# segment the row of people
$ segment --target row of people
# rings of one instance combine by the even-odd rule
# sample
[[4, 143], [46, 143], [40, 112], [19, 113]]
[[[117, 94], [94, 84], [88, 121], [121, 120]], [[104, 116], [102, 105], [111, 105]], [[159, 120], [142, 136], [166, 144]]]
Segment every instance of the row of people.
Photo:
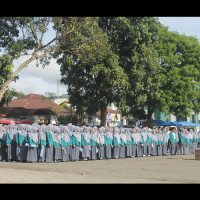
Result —
[[130, 157], [155, 156], [168, 155], [169, 153], [173, 155], [178, 153], [181, 154], [192, 154], [195, 150], [200, 142], [200, 133], [195, 130], [180, 129], [180, 131], [172, 130], [171, 132], [167, 127], [163, 129], [155, 128], [156, 129], [143, 128], [103, 127], [98, 128], [96, 127], [87, 127], [85, 126], [81, 127], [70, 124], [66, 126], [55, 126], [51, 124], [47, 125], [37, 125], [35, 124], [31, 125], [21, 124], [19, 125], [12, 124], [8, 125], [0, 125], [0, 160], [5, 161], [37, 162], [49, 162], [86, 160], [90, 159], [94, 160], [99, 159], [123, 158]]

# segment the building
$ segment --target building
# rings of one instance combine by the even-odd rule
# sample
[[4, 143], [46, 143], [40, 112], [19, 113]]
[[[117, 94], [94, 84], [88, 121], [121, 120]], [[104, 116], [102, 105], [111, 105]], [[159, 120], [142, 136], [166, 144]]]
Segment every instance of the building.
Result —
[[5, 116], [1, 119], [3, 120], [7, 120], [11, 119], [29, 121], [32, 123], [47, 123], [45, 124], [53, 123], [57, 123], [57, 114], [65, 114], [66, 110], [61, 106], [52, 101], [48, 98], [42, 95], [36, 94], [30, 94], [20, 98], [14, 99], [10, 101], [8, 105], [4, 105], [2, 109], [1, 108], [0, 113], [4, 115]]

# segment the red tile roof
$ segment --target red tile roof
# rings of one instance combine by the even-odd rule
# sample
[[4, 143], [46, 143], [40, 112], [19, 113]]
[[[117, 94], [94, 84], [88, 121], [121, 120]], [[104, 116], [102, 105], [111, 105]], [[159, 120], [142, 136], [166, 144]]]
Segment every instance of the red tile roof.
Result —
[[42, 95], [36, 94], [30, 94], [23, 97], [17, 99], [13, 99], [8, 105], [4, 105], [4, 107], [22, 107], [28, 109], [52, 109], [52, 111], [57, 112], [65, 112], [64, 108], [63, 108], [52, 101], [46, 97]]

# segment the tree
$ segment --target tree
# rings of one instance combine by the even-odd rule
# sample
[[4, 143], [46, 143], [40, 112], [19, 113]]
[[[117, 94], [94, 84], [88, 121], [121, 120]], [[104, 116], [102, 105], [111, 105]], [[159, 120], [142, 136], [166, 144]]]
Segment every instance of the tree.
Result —
[[176, 32], [172, 32], [168, 30], [168, 28], [163, 26], [160, 30], [159, 35], [159, 40], [155, 46], [159, 54], [160, 60], [162, 67], [162, 85], [161, 89], [162, 93], [161, 97], [159, 99], [160, 103], [158, 106], [159, 109], [165, 111], [165, 112], [174, 114], [178, 119], [182, 119], [186, 116], [191, 114], [192, 110], [196, 112], [200, 112], [200, 105], [199, 107], [200, 97], [199, 89], [200, 73], [199, 74], [200, 66], [200, 45], [198, 40], [194, 37], [182, 35]]
[[158, 32], [160, 27], [160, 23], [156, 18], [150, 17], [101, 17], [99, 21], [100, 27], [108, 34], [110, 41], [112, 45], [112, 49], [119, 57], [119, 64], [123, 67], [124, 71], [127, 75], [130, 86], [128, 91], [126, 95], [126, 101], [129, 108], [129, 113], [133, 114], [133, 115], [139, 112], [142, 117], [144, 114], [136, 108], [143, 106], [147, 106], [148, 110], [147, 118], [150, 119], [157, 105], [157, 100], [160, 97], [161, 77], [160, 73], [161, 69], [157, 52], [154, 48], [154, 45], [158, 39]]
[[128, 87], [128, 81], [127, 77], [122, 68], [119, 64], [118, 60], [118, 56], [112, 51], [110, 45], [108, 41], [108, 37], [99, 27], [97, 23], [96, 25], [90, 29], [83, 29], [81, 33], [85, 40], [91, 41], [83, 46], [82, 51], [83, 56], [79, 56], [71, 54], [67, 51], [60, 59], [59, 57], [58, 62], [61, 66], [61, 76], [62, 74], [61, 82], [68, 85], [68, 93], [70, 96], [70, 101], [72, 105], [79, 109], [85, 109], [88, 114], [95, 114], [100, 108], [101, 112], [101, 125], [106, 126], [107, 106], [109, 103], [116, 102], [116, 104], [122, 107], [126, 105], [124, 99], [126, 93], [125, 92]]
[[[13, 81], [20, 71], [26, 67], [33, 61], [37, 60], [37, 66], [40, 62], [44, 66], [48, 64], [50, 59], [55, 52], [60, 53], [65, 52], [69, 52], [77, 55], [81, 55], [81, 47], [89, 41], [84, 40], [83, 41], [81, 37], [77, 37], [83, 28], [89, 28], [95, 23], [96, 19], [95, 17], [0, 17], [0, 47], [3, 54], [8, 54], [12, 62], [14, 60], [26, 55], [27, 59], [17, 67], [17, 69], [11, 73], [9, 77], [2, 85], [0, 89], [0, 101], [2, 100], [4, 93], [8, 90], [10, 82]], [[54, 35], [47, 43], [44, 39], [44, 36], [47, 34], [49, 29], [53, 30]]]
[[[9, 75], [10, 76], [12, 72], [13, 66], [11, 62], [11, 56], [7, 55], [8, 54], [4, 54], [0, 56], [0, 89], [4, 83], [5, 82], [9, 79]], [[1, 108], [4, 104], [8, 104], [10, 100], [12, 100], [13, 97], [20, 97], [24, 95], [24, 94], [13, 89], [8, 89], [4, 94], [0, 102], [0, 106]], [[15, 82], [18, 78], [18, 76], [17, 75], [14, 79]]]

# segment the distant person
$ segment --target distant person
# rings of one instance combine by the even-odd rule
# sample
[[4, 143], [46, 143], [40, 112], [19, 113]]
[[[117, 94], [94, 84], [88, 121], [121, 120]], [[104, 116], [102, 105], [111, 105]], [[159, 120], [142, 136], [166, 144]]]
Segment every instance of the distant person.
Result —
[[176, 137], [176, 130], [174, 129], [173, 128], [169, 134], [170, 148], [171, 155], [175, 155], [176, 153], [176, 142], [177, 144]]
[[7, 155], [6, 148], [7, 150], [6, 139], [6, 126], [7, 126], [6, 124], [2, 124], [1, 126], [0, 124], [0, 161], [1, 159], [4, 163], [7, 159]]
[[27, 158], [27, 162], [37, 162], [38, 160], [38, 140], [39, 142], [38, 137], [38, 128], [35, 126], [31, 126], [28, 131], [27, 136], [27, 143], [28, 147]]
[[8, 161], [16, 162], [17, 159], [16, 154], [16, 136], [17, 132], [16, 125], [13, 123], [12, 123], [6, 127], [7, 129], [6, 137], [7, 153], [7, 157]]
[[53, 133], [54, 128], [52, 124], [50, 124], [47, 126], [46, 137], [46, 162], [53, 162], [53, 157], [54, 151], [53, 147], [54, 141], [53, 143], [54, 139], [54, 131]]

